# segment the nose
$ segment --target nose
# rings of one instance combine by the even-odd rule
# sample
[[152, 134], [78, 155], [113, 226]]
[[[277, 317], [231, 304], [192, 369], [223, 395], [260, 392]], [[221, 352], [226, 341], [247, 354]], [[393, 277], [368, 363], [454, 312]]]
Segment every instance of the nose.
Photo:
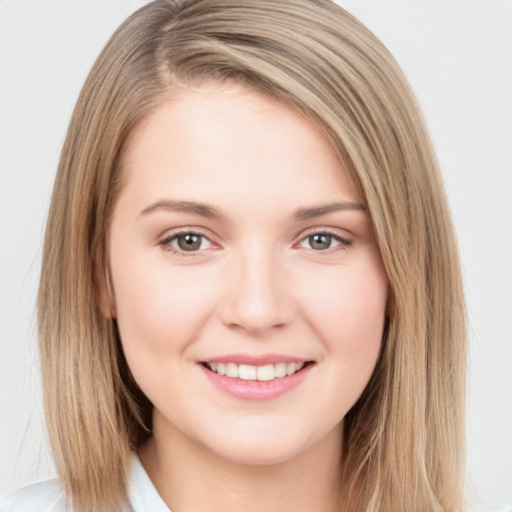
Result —
[[220, 309], [220, 314], [222, 322], [231, 328], [240, 329], [254, 335], [260, 336], [273, 329], [283, 328], [291, 322], [295, 314], [295, 306], [287, 287], [286, 275], [278, 261], [278, 256], [260, 247], [253, 250], [247, 250], [232, 260], [229, 270], [229, 275]]

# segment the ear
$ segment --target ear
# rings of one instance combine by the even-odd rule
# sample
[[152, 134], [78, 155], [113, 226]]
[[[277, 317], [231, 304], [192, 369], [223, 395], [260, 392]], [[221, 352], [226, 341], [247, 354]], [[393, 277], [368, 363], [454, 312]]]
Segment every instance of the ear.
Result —
[[116, 313], [115, 302], [108, 263], [103, 263], [103, 258], [96, 257], [94, 267], [94, 284], [95, 298], [102, 315], [107, 319], [111, 319], [116, 318]]

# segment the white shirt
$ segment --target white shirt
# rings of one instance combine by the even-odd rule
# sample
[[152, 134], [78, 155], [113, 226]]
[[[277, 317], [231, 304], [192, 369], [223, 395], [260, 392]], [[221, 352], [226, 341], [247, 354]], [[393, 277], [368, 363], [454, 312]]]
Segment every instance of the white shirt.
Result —
[[[66, 501], [64, 493], [57, 478], [23, 487], [5, 498], [0, 504], [0, 512], [72, 512], [72, 510], [66, 507]], [[131, 472], [128, 490], [129, 505], [118, 512], [171, 512], [157, 492], [139, 460], [136, 454], [133, 454], [131, 462]]]

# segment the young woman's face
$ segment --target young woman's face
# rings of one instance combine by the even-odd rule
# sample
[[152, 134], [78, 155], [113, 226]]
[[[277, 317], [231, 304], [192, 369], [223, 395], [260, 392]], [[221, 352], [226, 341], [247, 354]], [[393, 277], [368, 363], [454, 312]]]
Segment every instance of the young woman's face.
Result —
[[344, 167], [321, 131], [297, 112], [261, 94], [233, 85], [216, 85], [180, 93], [146, 119], [131, 136], [124, 159], [125, 181], [116, 204], [110, 229], [109, 254], [114, 299], [110, 310], [117, 319], [126, 358], [137, 383], [154, 405], [155, 439], [161, 442], [179, 437], [197, 447], [231, 460], [253, 464], [279, 463], [328, 442], [338, 451], [342, 419], [362, 393], [374, 369], [380, 350], [386, 309], [387, 281], [366, 213]]

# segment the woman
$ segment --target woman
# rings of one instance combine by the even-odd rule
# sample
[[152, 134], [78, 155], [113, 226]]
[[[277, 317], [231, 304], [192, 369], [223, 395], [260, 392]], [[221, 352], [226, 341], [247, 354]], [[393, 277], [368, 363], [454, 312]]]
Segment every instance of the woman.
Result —
[[60, 481], [24, 489], [4, 504], [5, 510], [42, 510], [63, 510], [66, 495], [74, 510], [277, 510], [454, 511], [462, 509], [463, 411], [465, 341], [462, 290], [453, 233], [435, 160], [418, 108], [394, 60], [370, 32], [342, 9], [327, 1], [156, 1], [139, 10], [120, 27], [96, 62], [79, 98], [63, 150], [48, 221], [39, 300], [40, 337], [47, 420]]

